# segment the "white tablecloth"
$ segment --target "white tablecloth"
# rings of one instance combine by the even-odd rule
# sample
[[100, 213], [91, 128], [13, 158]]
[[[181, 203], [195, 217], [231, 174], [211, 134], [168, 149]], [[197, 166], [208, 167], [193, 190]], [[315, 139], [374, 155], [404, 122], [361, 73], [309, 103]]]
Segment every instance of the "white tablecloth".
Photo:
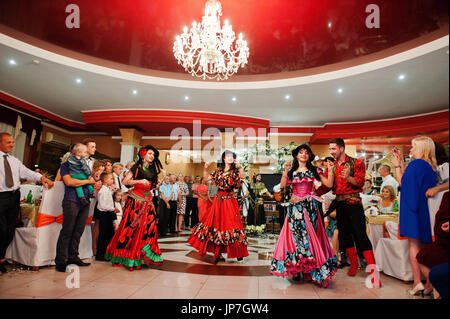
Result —
[[409, 260], [409, 245], [408, 240], [394, 240], [387, 238], [379, 238], [375, 252], [375, 258], [377, 266], [386, 274], [405, 281], [411, 281], [413, 278], [411, 267]]
[[[6, 258], [28, 266], [39, 266], [54, 265], [54, 261], [56, 254], [56, 245], [62, 225], [53, 221], [51, 224], [37, 228], [35, 227], [17, 228], [12, 242], [8, 248], [6, 254]], [[63, 182], [55, 182], [54, 186], [51, 190], [44, 189], [39, 212], [57, 217], [62, 214], [62, 201], [64, 194], [64, 186]], [[81, 259], [89, 258], [93, 257], [92, 246], [91, 226], [87, 225], [80, 240], [79, 255]], [[89, 216], [93, 216], [93, 205], [91, 205]]]
[[43, 190], [43, 186], [42, 185], [28, 184], [21, 184], [20, 187], [20, 198], [21, 200], [26, 199], [30, 190], [31, 190], [33, 198], [33, 200], [37, 199], [41, 199], [42, 194]]
[[428, 199], [428, 204], [430, 216], [430, 221], [432, 236], [434, 236], [434, 235], [435, 215], [439, 209], [443, 196], [447, 191], [440, 191], [435, 197], [429, 198]]

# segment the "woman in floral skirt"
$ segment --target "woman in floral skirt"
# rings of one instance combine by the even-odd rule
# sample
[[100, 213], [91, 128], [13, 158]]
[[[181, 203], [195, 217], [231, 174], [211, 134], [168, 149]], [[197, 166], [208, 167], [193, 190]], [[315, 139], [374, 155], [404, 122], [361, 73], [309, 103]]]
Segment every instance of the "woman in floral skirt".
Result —
[[319, 211], [320, 199], [315, 193], [315, 181], [320, 182], [327, 187], [332, 187], [334, 177], [331, 172], [326, 178], [320, 170], [312, 165], [312, 161], [315, 157], [308, 145], [304, 144], [291, 151], [294, 159], [292, 168], [289, 170], [291, 163], [287, 161], [281, 181], [281, 187], [292, 185], [293, 193], [282, 230], [276, 246], [271, 264], [271, 274], [278, 276], [294, 276], [294, 280], [300, 280], [301, 276], [306, 281], [311, 281], [323, 287], [327, 287], [331, 278], [337, 270], [337, 259], [332, 249], [324, 229]]
[[158, 158], [160, 153], [152, 145], [148, 145], [140, 149], [137, 163], [132, 167], [123, 180], [123, 184], [133, 188], [129, 190], [127, 199], [123, 209], [122, 219], [118, 228], [113, 238], [107, 248], [105, 259], [111, 261], [114, 266], [124, 266], [129, 270], [140, 269], [144, 261], [150, 264], [161, 264], [163, 260], [161, 254], [157, 241], [158, 236], [156, 214], [152, 199], [151, 191], [156, 185], [158, 181], [157, 176], [163, 168]]
[[205, 218], [196, 225], [192, 230], [192, 234], [188, 240], [189, 244], [198, 250], [200, 255], [204, 255], [208, 252], [213, 252], [216, 263], [225, 260], [220, 254], [227, 252], [227, 258], [237, 258], [238, 261], [242, 261], [243, 257], [248, 256], [247, 245], [247, 239], [240, 216], [239, 207], [237, 201], [237, 193], [234, 191], [240, 187], [241, 179], [245, 178], [245, 173], [236, 158], [236, 154], [230, 151], [224, 151], [218, 163], [218, 167], [210, 176], [207, 170], [211, 163], [206, 163], [204, 167], [204, 178], [207, 182], [213, 178], [218, 188], [218, 191], [215, 196], [211, 207]]

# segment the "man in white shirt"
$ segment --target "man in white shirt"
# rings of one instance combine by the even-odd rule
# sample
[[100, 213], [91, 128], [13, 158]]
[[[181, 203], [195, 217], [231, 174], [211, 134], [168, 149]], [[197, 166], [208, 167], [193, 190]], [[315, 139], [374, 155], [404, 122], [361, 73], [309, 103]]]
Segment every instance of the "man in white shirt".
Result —
[[0, 134], [0, 273], [6, 273], [5, 263], [5, 257], [6, 251], [14, 236], [16, 220], [20, 209], [20, 179], [24, 179], [30, 181], [41, 181], [43, 185], [49, 188], [53, 187], [53, 182], [42, 175], [27, 168], [16, 158], [8, 154], [13, 151], [14, 143], [14, 138], [8, 133], [4, 132]]
[[177, 212], [178, 196], [180, 192], [180, 191], [176, 182], [178, 180], [177, 179], [176, 175], [172, 174], [170, 174], [170, 183], [172, 186], [174, 191], [174, 195], [173, 198], [169, 201], [170, 207], [169, 222], [170, 228], [170, 232], [172, 233], [176, 233], [175, 228], [175, 227]]
[[398, 195], [398, 188], [399, 184], [395, 178], [391, 176], [391, 170], [390, 166], [386, 165], [382, 165], [379, 169], [380, 176], [383, 178], [383, 182], [381, 186], [380, 192], [380, 194], [384, 186], [391, 186], [394, 190], [397, 197]]

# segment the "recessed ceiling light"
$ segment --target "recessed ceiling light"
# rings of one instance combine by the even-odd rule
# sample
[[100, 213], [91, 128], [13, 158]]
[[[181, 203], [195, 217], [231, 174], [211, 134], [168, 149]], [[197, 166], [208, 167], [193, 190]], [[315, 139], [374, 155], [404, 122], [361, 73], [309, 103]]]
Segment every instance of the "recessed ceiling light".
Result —
[[292, 97], [289, 95], [285, 95], [285, 99], [288, 100]]
[[184, 98], [186, 101], [189, 100], [189, 96], [185, 96]]
[[331, 28], [332, 26], [332, 22], [329, 22], [328, 24], [328, 28]]
[[400, 74], [398, 77], [399, 80], [404, 80], [406, 77], [406, 75], [404, 74]]
[[132, 94], [137, 95], [138, 92], [135, 88], [132, 92]]
[[235, 102], [236, 102], [237, 98], [236, 97], [232, 97], [232, 101]]
[[343, 89], [342, 88], [338, 88], [337, 91], [337, 93], [342, 94], [343, 93]]
[[76, 80], [76, 83], [81, 84], [82, 83], [82, 79], [80, 78], [76, 78], [75, 82]]
[[9, 62], [10, 65], [17, 65], [17, 63], [14, 59], [10, 59]]

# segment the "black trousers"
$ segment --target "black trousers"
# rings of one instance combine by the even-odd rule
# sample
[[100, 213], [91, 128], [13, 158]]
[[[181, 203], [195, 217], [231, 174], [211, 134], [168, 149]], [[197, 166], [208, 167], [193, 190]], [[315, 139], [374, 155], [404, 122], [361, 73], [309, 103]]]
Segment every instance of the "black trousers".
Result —
[[169, 221], [170, 209], [168, 208], [167, 207], [165, 202], [161, 199], [159, 199], [159, 205], [158, 211], [159, 215], [158, 222], [158, 231], [160, 236], [164, 236], [167, 234], [168, 230]]
[[361, 204], [348, 204], [344, 201], [337, 201], [336, 216], [338, 231], [339, 244], [342, 250], [356, 246], [356, 247], [360, 252], [368, 250], [372, 250], [372, 245], [367, 235], [365, 217], [363, 208]]
[[184, 222], [186, 227], [193, 227], [191, 223], [190, 223], [192, 208], [193, 210], [193, 197], [188, 197], [187, 195], [186, 200], [186, 209], [185, 213]]
[[16, 221], [19, 213], [20, 207], [20, 190], [8, 192], [0, 192], [0, 260], [5, 258], [6, 251], [8, 247], [12, 241], [14, 237]]
[[175, 233], [175, 229], [177, 210], [177, 206], [178, 202], [176, 201], [171, 201], [173, 200], [169, 201], [170, 206], [169, 217], [169, 223], [170, 231], [171, 233]]
[[107, 247], [114, 235], [115, 231], [113, 223], [116, 218], [116, 214], [113, 212], [107, 212], [99, 211], [98, 215], [99, 219], [99, 235], [97, 243], [97, 256], [104, 257]]
[[199, 223], [198, 210], [198, 198], [192, 198], [192, 209], [191, 218], [191, 222], [190, 226], [193, 227]]
[[57, 244], [55, 262], [58, 265], [63, 265], [69, 261], [75, 260], [79, 258], [78, 253], [80, 239], [84, 231], [89, 213], [89, 205], [84, 205], [71, 201], [63, 200], [62, 204], [63, 212], [63, 224], [59, 236]]

